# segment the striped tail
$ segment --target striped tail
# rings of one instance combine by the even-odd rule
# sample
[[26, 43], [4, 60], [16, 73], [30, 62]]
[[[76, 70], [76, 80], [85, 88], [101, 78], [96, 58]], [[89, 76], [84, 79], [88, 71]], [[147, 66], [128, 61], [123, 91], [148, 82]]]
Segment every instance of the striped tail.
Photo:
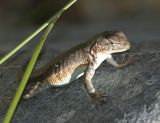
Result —
[[27, 89], [25, 93], [24, 91], [23, 99], [28, 99], [38, 94], [44, 90], [50, 87], [50, 85], [46, 83], [39, 82], [36, 82], [32, 83], [32, 87], [31, 85], [30, 87], [28, 90]]

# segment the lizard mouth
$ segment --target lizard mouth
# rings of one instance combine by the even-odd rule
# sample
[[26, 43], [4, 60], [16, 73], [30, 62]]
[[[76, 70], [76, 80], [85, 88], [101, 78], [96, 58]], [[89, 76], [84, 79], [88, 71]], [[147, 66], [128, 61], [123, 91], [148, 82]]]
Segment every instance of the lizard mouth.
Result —
[[116, 52], [122, 52], [126, 51], [130, 49], [130, 47], [126, 47], [128, 48], [121, 48], [114, 51]]
[[119, 52], [123, 52], [128, 50], [130, 49], [121, 49], [123, 50], [119, 50]]
[[125, 51], [129, 50], [131, 46], [130, 43], [131, 42], [127, 42], [122, 48], [122, 52]]
[[127, 49], [130, 49], [131, 45], [130, 42], [127, 42], [126, 45]]

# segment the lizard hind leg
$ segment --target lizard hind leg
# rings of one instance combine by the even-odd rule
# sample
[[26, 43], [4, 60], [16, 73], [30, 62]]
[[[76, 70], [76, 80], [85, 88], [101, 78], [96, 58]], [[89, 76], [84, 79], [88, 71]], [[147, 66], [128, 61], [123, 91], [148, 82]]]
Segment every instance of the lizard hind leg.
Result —
[[42, 82], [44, 83], [40, 82], [35, 82], [34, 85], [31, 86], [28, 90], [29, 91], [24, 92], [23, 99], [28, 99], [38, 94], [44, 90], [50, 87], [49, 84]]

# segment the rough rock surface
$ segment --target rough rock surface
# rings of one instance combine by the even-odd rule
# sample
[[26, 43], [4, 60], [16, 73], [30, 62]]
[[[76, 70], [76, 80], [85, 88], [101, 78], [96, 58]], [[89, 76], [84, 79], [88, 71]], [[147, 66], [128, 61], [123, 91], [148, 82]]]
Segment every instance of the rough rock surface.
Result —
[[[132, 55], [136, 60], [135, 62], [121, 69], [116, 68], [104, 62], [98, 69], [93, 79], [93, 82], [97, 90], [104, 92], [108, 95], [108, 100], [105, 104], [98, 107], [98, 109], [93, 105], [91, 99], [87, 94], [82, 83], [83, 77], [68, 86], [61, 88], [51, 88], [44, 91], [30, 100], [21, 100], [15, 115], [13, 118], [12, 123], [81, 123], [159, 123], [155, 121], [160, 121], [160, 49], [160, 37], [159, 35], [160, 31], [159, 21], [153, 22], [151, 23], [146, 21], [132, 20], [124, 21], [120, 22], [118, 19], [118, 22], [113, 22], [109, 23], [107, 22], [100, 24], [93, 24], [87, 25], [83, 24], [79, 26], [71, 25], [68, 26], [64, 25], [58, 25], [50, 35], [47, 41], [45, 55], [41, 58], [39, 67], [40, 66], [46, 63], [51, 58], [59, 52], [85, 40], [97, 33], [98, 33], [104, 30], [115, 30], [119, 29], [124, 31], [130, 41], [134, 44], [132, 48], [128, 53], [115, 54], [115, 59], [122, 61], [130, 55]], [[35, 40], [30, 43], [19, 53], [13, 57], [6, 63], [0, 66], [0, 122], [1, 122], [9, 105], [10, 98], [13, 97], [20, 81], [16, 81], [17, 72], [19, 68], [15, 68], [1, 69], [3, 66], [20, 66], [25, 63], [32, 51], [33, 47], [37, 40], [35, 37]], [[0, 58], [5, 54], [23, 39], [34, 31], [30, 27], [22, 29], [15, 28], [11, 29], [3, 26], [0, 29]]]
[[[82, 83], [83, 77], [68, 86], [61, 88], [50, 88], [46, 90], [34, 97], [28, 100], [21, 100], [15, 115], [13, 119], [13, 123], [27, 123], [31, 122], [38, 123], [83, 123], [106, 123], [104, 122], [111, 123], [153, 123], [156, 121], [160, 121], [160, 50], [143, 50], [139, 51], [132, 51], [129, 53], [122, 53], [113, 56], [119, 61], [123, 61], [129, 56], [133, 56], [136, 61], [121, 69], [113, 67], [105, 62], [98, 68], [94, 77], [93, 82], [97, 90], [104, 92], [108, 95], [108, 99], [106, 103], [97, 107], [93, 105], [91, 100], [87, 94], [84, 88]], [[5, 69], [0, 71], [0, 99], [1, 97], [0, 106], [0, 123], [8, 106], [8, 98], [13, 96], [17, 86], [19, 82], [16, 81], [16, 77], [17, 69]], [[20, 61], [27, 56], [24, 51], [21, 58], [16, 58], [12, 59], [9, 63], [13, 65], [19, 60]], [[49, 60], [50, 55], [46, 56]], [[44, 60], [42, 64], [44, 64]]]

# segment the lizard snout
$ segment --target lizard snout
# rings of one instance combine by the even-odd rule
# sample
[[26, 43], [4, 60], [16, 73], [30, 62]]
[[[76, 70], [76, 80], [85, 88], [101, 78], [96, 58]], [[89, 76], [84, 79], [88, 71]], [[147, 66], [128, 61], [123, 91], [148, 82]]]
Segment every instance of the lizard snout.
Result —
[[131, 45], [129, 41], [125, 43], [125, 45], [126, 49], [130, 49], [131, 47]]

